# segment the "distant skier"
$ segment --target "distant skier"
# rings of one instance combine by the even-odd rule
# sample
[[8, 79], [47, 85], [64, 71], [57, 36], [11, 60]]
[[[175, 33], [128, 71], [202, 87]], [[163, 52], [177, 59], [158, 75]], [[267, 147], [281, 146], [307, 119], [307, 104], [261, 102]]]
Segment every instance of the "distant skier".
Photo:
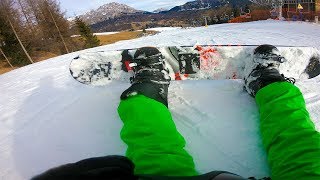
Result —
[[[169, 111], [167, 98], [170, 79], [168, 72], [165, 68], [162, 54], [155, 48], [145, 47], [137, 50], [133, 60], [135, 64], [134, 70], [135, 74], [130, 87], [122, 93], [121, 100], [118, 110], [119, 115], [124, 124], [120, 134], [122, 139], [128, 146], [126, 157], [118, 156], [111, 156], [87, 159], [73, 164], [68, 164], [48, 171], [34, 178], [35, 180], [42, 179], [162, 179], [190, 179], [194, 180], [245, 179], [235, 174], [223, 171], [215, 171], [202, 175], [197, 172], [192, 157], [184, 148], [186, 142], [176, 128]], [[295, 179], [312, 180], [320, 179], [320, 134], [317, 132], [306, 108], [304, 99], [299, 89], [294, 85], [294, 79], [286, 78], [279, 73], [279, 66], [283, 59], [276, 47], [269, 45], [263, 45], [255, 48], [253, 62], [250, 66], [246, 67], [245, 88], [251, 96], [255, 97], [260, 113], [260, 126], [263, 143], [268, 155], [268, 160], [271, 170], [271, 178], [275, 180], [291, 180]]]

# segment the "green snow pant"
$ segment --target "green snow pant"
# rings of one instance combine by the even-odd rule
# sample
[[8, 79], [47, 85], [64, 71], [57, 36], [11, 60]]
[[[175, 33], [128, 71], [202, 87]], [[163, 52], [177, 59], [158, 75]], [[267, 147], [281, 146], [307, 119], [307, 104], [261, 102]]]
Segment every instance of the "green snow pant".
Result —
[[[307, 111], [303, 97], [298, 88], [291, 84], [286, 82], [274, 83], [262, 89], [257, 93], [256, 98], [260, 113], [262, 139], [268, 155], [268, 161], [271, 168], [271, 175], [274, 180], [281, 179], [320, 179], [320, 134], [316, 131]], [[121, 101], [118, 110], [120, 117], [124, 123], [121, 133], [121, 138], [128, 146], [126, 156], [135, 163], [135, 174], [149, 174], [171, 176], [186, 176], [197, 175], [192, 158], [184, 149], [185, 141], [178, 132], [175, 126], [169, 111], [163, 104], [142, 95], [137, 95]]]
[[320, 179], [320, 133], [316, 131], [315, 127], [306, 108], [304, 99], [299, 89], [290, 83], [284, 82], [275, 82], [261, 89], [256, 96], [256, 101], [258, 105], [260, 114], [260, 130], [262, 134], [262, 140], [268, 156], [268, 162], [271, 169], [271, 178], [274, 180], [313, 180]]
[[177, 130], [170, 113], [167, 107], [161, 103], [142, 95], [137, 95], [124, 100], [122, 100], [118, 108], [118, 112], [124, 124], [120, 134], [122, 139], [128, 146], [126, 155], [135, 165], [135, 174], [144, 174], [166, 176], [190, 176], [197, 175], [192, 157], [184, 150], [185, 144], [185, 140]]

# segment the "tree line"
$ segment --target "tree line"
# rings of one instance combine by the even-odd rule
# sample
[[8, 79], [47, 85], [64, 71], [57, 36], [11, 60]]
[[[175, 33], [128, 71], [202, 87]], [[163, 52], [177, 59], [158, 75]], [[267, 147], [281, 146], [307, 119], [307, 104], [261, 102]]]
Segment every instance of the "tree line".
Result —
[[[60, 55], [87, 48], [98, 46], [100, 43], [96, 36], [93, 36], [89, 27], [81, 19], [76, 18], [76, 23], [70, 23], [65, 17], [65, 13], [61, 10], [59, 2], [56, 0], [0, 0], [0, 60], [6, 60], [10, 66], [21, 66], [36, 62], [39, 53], [51, 53], [56, 55]], [[80, 33], [81, 37], [77, 38], [72, 38], [71, 35]]]

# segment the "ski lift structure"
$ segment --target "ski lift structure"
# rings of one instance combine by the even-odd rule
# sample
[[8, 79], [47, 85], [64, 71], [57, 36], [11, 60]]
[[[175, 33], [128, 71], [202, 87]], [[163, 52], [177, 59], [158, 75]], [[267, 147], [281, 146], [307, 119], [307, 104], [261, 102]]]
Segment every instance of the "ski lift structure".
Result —
[[282, 5], [280, 5], [272, 4], [272, 8], [270, 12], [271, 16], [271, 18], [275, 19], [279, 19], [280, 16], [281, 18], [282, 14]]
[[230, 20], [234, 19], [235, 17], [233, 12], [230, 16]]
[[251, 12], [249, 8], [248, 11], [248, 12], [243, 11], [242, 7], [241, 9], [240, 7], [241, 12], [240, 13], [240, 17], [250, 19], [251, 17]]
[[211, 18], [208, 16], [203, 16], [205, 23], [205, 27], [208, 27], [208, 21], [211, 21]]
[[217, 16], [218, 15], [214, 15], [214, 17], [212, 19], [213, 22], [217, 23], [219, 20]]

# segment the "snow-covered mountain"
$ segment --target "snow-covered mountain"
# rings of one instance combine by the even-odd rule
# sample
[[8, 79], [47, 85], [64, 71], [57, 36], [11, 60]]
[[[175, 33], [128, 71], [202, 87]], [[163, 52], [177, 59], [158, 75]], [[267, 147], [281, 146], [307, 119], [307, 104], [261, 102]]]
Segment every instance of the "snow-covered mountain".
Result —
[[154, 10], [153, 13], [157, 13], [165, 11], [168, 11], [168, 9], [164, 8], [161, 8]]
[[[69, 66], [72, 59], [82, 53], [112, 50], [145, 46], [165, 46], [207, 44], [264, 44], [306, 46], [312, 46], [320, 49], [319, 24], [315, 24], [303, 22], [268, 21], [262, 21], [238, 24], [224, 24], [186, 29], [174, 29], [162, 32], [156, 35], [132, 40], [122, 41], [117, 43], [68, 54], [37, 63], [0, 75], [0, 179], [11, 180], [24, 180], [55, 166], [78, 161], [85, 158], [109, 155], [125, 155], [126, 146], [120, 139], [120, 131], [122, 123], [118, 116], [117, 111], [121, 93], [129, 87], [128, 83], [114, 81], [103, 87], [91, 87], [75, 81], [70, 74]], [[186, 150], [193, 155], [197, 170], [202, 174], [214, 170], [225, 170], [247, 177], [254, 176], [258, 178], [268, 176], [270, 172], [267, 163], [259, 132], [259, 113], [254, 99], [244, 92], [242, 80], [222, 80], [216, 81], [205, 80], [201, 81], [172, 81], [169, 90], [169, 107], [177, 128], [185, 138], [187, 143]], [[306, 81], [299, 81], [295, 84], [300, 88], [305, 98], [307, 107], [318, 130], [320, 130], [320, 76]]]
[[230, 5], [233, 7], [245, 7], [245, 5], [251, 4], [251, 1], [247, 0], [194, 0], [196, 1], [191, 1], [186, 3], [182, 5], [173, 7], [170, 11], [179, 11], [192, 10], [207, 9], [216, 8], [228, 5]]
[[106, 4], [102, 6], [101, 6], [97, 9], [92, 10], [84, 14], [79, 16], [82, 19], [87, 23], [89, 24], [93, 24], [104, 21], [105, 20], [123, 15], [126, 15], [136, 13], [140, 13], [144, 11], [137, 10], [127, 5], [114, 2], [111, 3]]
[[[138, 13], [142, 14], [145, 13], [151, 13], [149, 12], [135, 9], [127, 5], [115, 2], [112, 2], [99, 7], [98, 9], [94, 9], [84, 14], [79, 16], [81, 18], [86, 22], [91, 25], [96, 24], [103, 21], [117, 17], [135, 14]], [[183, 11], [188, 10], [198, 10], [205, 9], [216, 8], [227, 5], [242, 7], [243, 7], [247, 4], [248, 4], [252, 3], [248, 0], [240, 0], [242, 1], [236, 0], [194, 0], [196, 1], [191, 1], [179, 6], [174, 7], [169, 10], [164, 8], [160, 8], [153, 11], [153, 13], [166, 12], [166, 11], [175, 12]]]

